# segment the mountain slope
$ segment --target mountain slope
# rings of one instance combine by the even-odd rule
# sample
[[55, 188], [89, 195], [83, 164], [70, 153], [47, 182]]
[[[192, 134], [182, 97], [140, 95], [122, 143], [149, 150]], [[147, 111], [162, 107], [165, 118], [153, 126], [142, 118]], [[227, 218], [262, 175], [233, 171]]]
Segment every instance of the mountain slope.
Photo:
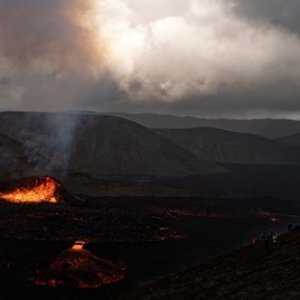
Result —
[[209, 119], [187, 116], [183, 117], [172, 115], [150, 114], [110, 113], [111, 115], [115, 115], [133, 121], [149, 128], [184, 128], [207, 127], [215, 128], [237, 132], [254, 134], [270, 138], [278, 138], [284, 136], [292, 135], [300, 132], [300, 121], [280, 119], [260, 119], [246, 120], [224, 119]]
[[213, 173], [222, 169], [211, 163], [200, 160], [197, 156], [190, 153], [179, 146], [177, 146], [170, 141], [135, 123], [114, 117], [94, 117], [91, 116], [82, 118], [76, 131], [77, 137], [71, 155], [69, 164], [72, 168], [98, 175], [155, 175], [182, 176], [195, 173]]
[[228, 163], [251, 164], [300, 164], [300, 158], [294, 149], [279, 142], [258, 136], [249, 134], [245, 134], [227, 131], [211, 128], [191, 128], [189, 129], [155, 129], [156, 133], [163, 135], [174, 142], [204, 159], [205, 159], [217, 162]]
[[30, 164], [26, 155], [25, 150], [20, 143], [7, 136], [3, 134], [0, 134], [0, 180], [4, 180], [8, 178], [15, 178], [29, 174], [33, 173], [33, 168]]
[[290, 145], [294, 147], [300, 148], [300, 133], [299, 133], [292, 135], [279, 138], [276, 140], [282, 143], [284, 143]]
[[266, 300], [287, 299], [300, 299], [300, 289], [299, 280], [300, 266], [299, 262], [300, 258], [299, 252], [300, 242], [300, 230], [294, 230], [294, 231], [280, 237], [276, 245], [265, 242], [260, 242], [253, 246], [249, 246], [223, 256], [191, 270], [186, 271], [144, 288], [142, 288], [131, 296], [125, 296], [129, 300], [165, 300], [169, 299], [178, 300], [191, 299], [196, 300], [200, 299], [211, 300], [228, 299], [228, 300], [251, 299], [262, 299]]
[[176, 145], [167, 139], [138, 124], [116, 117], [94, 115], [30, 113], [1, 113], [0, 118], [0, 132], [5, 132], [25, 145], [27, 152], [42, 173], [53, 171], [60, 175], [64, 172], [85, 173], [94, 176], [112, 176], [142, 175], [179, 177], [194, 174], [203, 174], [219, 172], [222, 168], [214, 164], [200, 159], [195, 155]]

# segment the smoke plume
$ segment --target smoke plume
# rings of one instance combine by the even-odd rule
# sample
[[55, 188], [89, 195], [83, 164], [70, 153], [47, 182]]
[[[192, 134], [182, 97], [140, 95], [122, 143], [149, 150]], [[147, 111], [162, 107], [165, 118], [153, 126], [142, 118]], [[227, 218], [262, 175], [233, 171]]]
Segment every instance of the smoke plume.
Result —
[[85, 93], [86, 89], [97, 81], [100, 74], [104, 74], [107, 51], [106, 43], [102, 39], [100, 30], [96, 30], [96, 26], [94, 6], [95, 1], [89, 0], [0, 0], [0, 54], [1, 70], [0, 76], [2, 109], [49, 110], [71, 109], [73, 103]]

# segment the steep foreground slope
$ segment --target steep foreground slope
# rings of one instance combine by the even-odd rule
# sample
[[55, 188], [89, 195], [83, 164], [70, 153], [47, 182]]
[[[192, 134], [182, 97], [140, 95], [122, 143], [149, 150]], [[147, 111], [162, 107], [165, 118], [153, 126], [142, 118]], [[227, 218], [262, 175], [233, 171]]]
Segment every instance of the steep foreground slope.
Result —
[[300, 299], [300, 280], [299, 276], [300, 272], [300, 231], [295, 229], [294, 231], [279, 237], [278, 241], [275, 245], [266, 241], [251, 245], [213, 260], [205, 264], [190, 270], [181, 273], [149, 286], [141, 289], [133, 295], [125, 297], [129, 300], [165, 300], [169, 299], [178, 300], [191, 299], [195, 300], [243, 299], [264, 299], [269, 300], [296, 299]]
[[188, 129], [157, 129], [156, 132], [168, 138], [178, 145], [179, 145], [199, 156], [202, 158], [217, 162], [228, 163], [251, 164], [300, 164], [300, 158], [297, 152], [288, 145], [285, 145], [279, 142], [255, 135], [238, 133], [211, 128], [192, 128]]
[[1, 113], [0, 118], [0, 132], [4, 132], [24, 145], [26, 150], [26, 154], [41, 173], [49, 172], [54, 175], [59, 175], [70, 172], [75, 173], [85, 173], [93, 177], [102, 176], [113, 176], [142, 175], [179, 177], [194, 174], [203, 174], [219, 172], [222, 168], [212, 163], [201, 160], [195, 155], [165, 138], [138, 124], [116, 117], [93, 115], [64, 114], [28, 113]]

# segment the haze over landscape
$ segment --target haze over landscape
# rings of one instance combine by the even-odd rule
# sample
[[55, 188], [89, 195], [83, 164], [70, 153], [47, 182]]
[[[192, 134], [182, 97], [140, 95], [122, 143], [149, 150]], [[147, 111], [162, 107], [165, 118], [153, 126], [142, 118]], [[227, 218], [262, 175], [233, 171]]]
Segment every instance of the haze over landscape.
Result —
[[[300, 190], [300, 3], [296, 0], [143, 0], [0, 0], [0, 298], [11, 299], [29, 296], [33, 299], [169, 299], [299, 299], [300, 293], [294, 279], [299, 258]], [[262, 284], [257, 274], [264, 272]]]

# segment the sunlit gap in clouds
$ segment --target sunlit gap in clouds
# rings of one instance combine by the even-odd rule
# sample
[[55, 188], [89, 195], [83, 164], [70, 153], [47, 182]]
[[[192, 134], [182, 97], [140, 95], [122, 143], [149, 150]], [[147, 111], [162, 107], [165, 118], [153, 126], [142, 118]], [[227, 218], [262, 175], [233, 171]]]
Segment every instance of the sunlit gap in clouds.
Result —
[[[300, 41], [279, 28], [272, 28], [266, 25], [263, 29], [258, 25], [253, 24], [233, 13], [234, 2], [199, 0], [186, 1], [185, 6], [178, 11], [173, 11], [170, 1], [163, 1], [162, 10], [151, 14], [151, 7], [157, 7], [158, 2], [154, 1], [150, 3], [146, 1], [143, 5], [138, 5], [136, 0], [127, 0], [106, 1], [98, 1], [98, 21], [100, 30], [110, 46], [110, 65], [113, 71], [117, 75], [120, 87], [128, 93], [130, 101], [147, 101], [151, 99], [167, 102], [181, 101], [190, 96], [197, 97], [208, 96], [230, 91], [238, 91], [255, 86], [259, 88], [266, 82], [270, 84], [281, 80], [281, 76], [289, 76], [293, 81], [300, 76], [300, 72], [289, 64], [290, 60], [296, 61], [296, 65], [300, 66], [300, 60], [297, 54], [300, 49]], [[281, 60], [281, 67], [277, 62]], [[283, 64], [287, 69], [282, 68]]]
[[111, 67], [115, 71], [121, 75], [133, 73], [134, 69], [134, 62], [137, 55], [139, 55], [146, 43], [147, 33], [147, 29], [142, 25], [133, 26], [129, 20], [132, 14], [128, 7], [121, 1], [100, 1], [102, 0], [96, 2], [96, 16], [99, 34], [108, 43]]

